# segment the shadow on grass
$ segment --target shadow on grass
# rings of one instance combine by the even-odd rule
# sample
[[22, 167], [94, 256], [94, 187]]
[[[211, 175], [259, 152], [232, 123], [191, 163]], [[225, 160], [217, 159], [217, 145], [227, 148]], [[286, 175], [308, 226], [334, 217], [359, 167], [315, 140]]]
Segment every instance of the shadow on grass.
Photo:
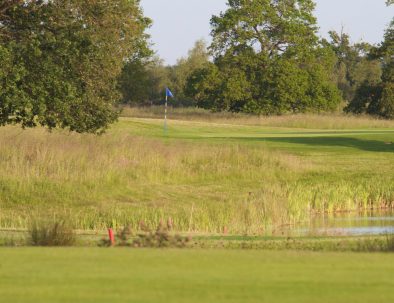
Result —
[[343, 147], [354, 148], [359, 150], [375, 152], [381, 152], [394, 153], [394, 142], [390, 141], [386, 142], [374, 140], [368, 140], [352, 138], [344, 137], [293, 137], [259, 138], [255, 137], [253, 138], [241, 138], [244, 140], [252, 141], [271, 142], [278, 143], [297, 144], [318, 147]]

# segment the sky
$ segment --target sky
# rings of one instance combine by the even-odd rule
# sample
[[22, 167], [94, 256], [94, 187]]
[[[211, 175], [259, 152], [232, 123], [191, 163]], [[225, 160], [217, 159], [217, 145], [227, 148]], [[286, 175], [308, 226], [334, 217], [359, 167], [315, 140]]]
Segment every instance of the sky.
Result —
[[[189, 49], [193, 47], [195, 41], [202, 38], [210, 42], [210, 20], [212, 15], [216, 15], [226, 9], [226, 0], [140, 0], [145, 14], [155, 22], [149, 31], [154, 49], [161, 58], [168, 64], [175, 64], [178, 59], [187, 55]], [[385, 4], [385, 0], [315, 0], [317, 4], [316, 14], [320, 28], [320, 35], [326, 37], [329, 30], [341, 31], [342, 26], [345, 32], [350, 34], [353, 42], [363, 41], [373, 43], [378, 43], [382, 41], [385, 29], [394, 15], [394, 5], [388, 8]]]

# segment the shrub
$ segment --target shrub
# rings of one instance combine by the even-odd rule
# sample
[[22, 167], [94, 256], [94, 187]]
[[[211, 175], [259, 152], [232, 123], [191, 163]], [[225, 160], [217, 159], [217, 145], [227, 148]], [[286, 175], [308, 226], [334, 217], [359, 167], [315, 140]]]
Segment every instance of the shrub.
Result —
[[[186, 237], [176, 234], [174, 235], [170, 233], [173, 224], [170, 218], [166, 225], [164, 223], [160, 223], [156, 230], [152, 230], [147, 227], [142, 221], [140, 225], [141, 232], [135, 235], [129, 225], [118, 231], [116, 235], [115, 245], [124, 247], [145, 248], [171, 248], [169, 247], [181, 248], [186, 247], [189, 242], [191, 241], [191, 237]], [[98, 245], [102, 247], [107, 247], [112, 245], [108, 239], [102, 239]]]
[[29, 231], [30, 237], [30, 244], [34, 246], [71, 246], [75, 244], [76, 240], [76, 236], [74, 230], [64, 221], [60, 221], [58, 222], [35, 222], [31, 227]]
[[150, 230], [146, 232], [138, 234], [138, 238], [132, 242], [132, 246], [138, 248], [167, 248], [171, 247], [182, 248], [187, 246], [191, 239], [190, 237], [186, 237], [179, 235], [174, 235], [170, 234], [169, 230], [170, 228], [161, 223], [155, 231]]
[[394, 235], [387, 235], [387, 251], [390, 252], [394, 252]]

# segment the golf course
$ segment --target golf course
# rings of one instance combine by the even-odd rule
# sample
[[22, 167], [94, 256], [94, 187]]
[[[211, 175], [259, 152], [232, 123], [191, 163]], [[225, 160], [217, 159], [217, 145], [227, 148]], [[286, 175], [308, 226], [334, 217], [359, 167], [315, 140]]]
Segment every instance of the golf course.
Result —
[[[23, 130], [13, 127], [0, 128], [0, 165], [2, 169], [0, 180], [0, 235], [2, 246], [25, 246], [29, 241], [29, 231], [34, 222], [51, 221], [65, 221], [78, 231], [76, 248], [0, 248], [0, 297], [6, 302], [241, 302], [392, 302], [394, 254], [387, 253], [362, 253], [358, 251], [386, 251], [394, 246], [386, 236], [358, 237], [343, 235], [312, 235], [290, 240], [275, 233], [278, 228], [309, 222], [313, 216], [346, 212], [355, 213], [365, 210], [392, 208], [394, 199], [394, 124], [388, 121], [340, 116], [333, 117], [308, 115], [268, 118], [229, 116], [173, 110], [166, 130], [158, 113], [147, 117], [142, 109], [130, 118], [126, 109], [122, 118], [105, 134], [99, 137], [44, 129]], [[100, 239], [106, 236], [107, 228], [120, 229], [127, 225], [138, 234], [142, 223], [152, 229], [171, 219], [171, 232], [194, 237], [192, 246], [180, 249], [97, 248]]]
[[394, 303], [394, 0], [88, 0], [0, 0], [0, 303], [383, 303]]

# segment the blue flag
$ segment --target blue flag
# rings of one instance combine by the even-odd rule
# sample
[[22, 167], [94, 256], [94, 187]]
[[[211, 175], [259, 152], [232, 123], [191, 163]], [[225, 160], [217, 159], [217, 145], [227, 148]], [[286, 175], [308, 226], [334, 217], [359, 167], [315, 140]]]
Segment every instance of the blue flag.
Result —
[[169, 88], [166, 88], [166, 97], [169, 97], [174, 98], [173, 94], [172, 93]]

